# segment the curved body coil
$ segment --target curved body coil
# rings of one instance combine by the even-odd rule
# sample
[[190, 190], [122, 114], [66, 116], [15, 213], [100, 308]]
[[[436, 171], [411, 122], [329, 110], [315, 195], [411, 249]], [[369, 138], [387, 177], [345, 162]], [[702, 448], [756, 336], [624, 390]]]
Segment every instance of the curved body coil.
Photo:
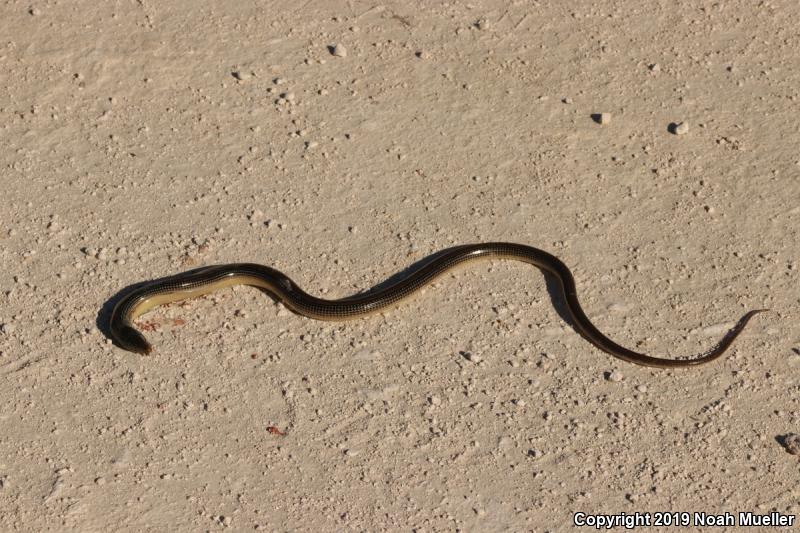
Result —
[[640, 365], [665, 368], [694, 366], [715, 360], [723, 354], [755, 314], [767, 311], [763, 309], [753, 310], [745, 314], [714, 347], [689, 359], [669, 359], [642, 354], [619, 345], [600, 332], [591, 322], [579, 304], [574, 278], [566, 265], [556, 257], [546, 252], [530, 246], [512, 243], [486, 243], [457, 246], [443, 251], [411, 274], [384, 288], [336, 300], [326, 300], [308, 294], [283, 273], [267, 266], [245, 263], [209, 266], [145, 284], [131, 292], [118, 302], [112, 313], [110, 326], [112, 337], [122, 348], [147, 355], [153, 349], [145, 338], [133, 325], [133, 320], [154, 307], [171, 302], [200, 296], [223, 288], [241, 284], [254, 286], [266, 290], [294, 312], [318, 320], [339, 321], [361, 317], [393, 306], [455, 267], [464, 263], [485, 258], [500, 258], [516, 260], [531, 264], [551, 274], [557, 279], [574, 328], [593, 345], [617, 358]]

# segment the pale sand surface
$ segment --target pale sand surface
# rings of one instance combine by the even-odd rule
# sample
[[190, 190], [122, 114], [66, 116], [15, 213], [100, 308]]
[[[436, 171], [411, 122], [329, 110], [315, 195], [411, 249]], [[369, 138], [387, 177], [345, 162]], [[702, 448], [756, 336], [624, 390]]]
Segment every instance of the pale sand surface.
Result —
[[[0, 531], [379, 531], [570, 531], [574, 512], [745, 511], [800, 514], [800, 462], [780, 445], [780, 436], [800, 432], [800, 244], [800, 42], [797, 31], [800, 8], [794, 1], [750, 2], [489, 2], [110, 2], [33, 0], [0, 6], [0, 261]], [[207, 264], [249, 261], [273, 265], [315, 295], [334, 297], [364, 290], [446, 246], [492, 240], [526, 243], [555, 253], [574, 269], [584, 308], [599, 328], [623, 345], [660, 355], [685, 356], [706, 349], [749, 308], [769, 307], [777, 312], [756, 317], [725, 359], [695, 369], [670, 371], [633, 366], [596, 350], [563, 322], [540, 271], [519, 263], [485, 262], [455, 272], [413, 300], [385, 314], [346, 323], [317, 322], [292, 314], [255, 289], [238, 287], [143, 316], [157, 353], [147, 358], [114, 347], [104, 333], [110, 301], [125, 286]], [[683, 136], [667, 130], [678, 121], [690, 125]], [[593, 113], [611, 113], [609, 125], [592, 121]]]

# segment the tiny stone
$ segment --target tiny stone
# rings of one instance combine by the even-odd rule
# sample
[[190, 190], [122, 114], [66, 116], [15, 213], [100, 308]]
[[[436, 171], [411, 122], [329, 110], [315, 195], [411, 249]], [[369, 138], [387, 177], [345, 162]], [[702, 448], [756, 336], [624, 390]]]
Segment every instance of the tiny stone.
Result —
[[333, 44], [335, 45], [329, 46], [329, 50], [332, 55], [338, 57], [347, 57], [347, 50], [343, 45], [339, 44]]
[[606, 380], [614, 382], [618, 382], [623, 381], [624, 377], [622, 373], [616, 370], [609, 372], [607, 372], [605, 376]]
[[793, 455], [800, 455], [800, 434], [790, 434], [785, 437], [784, 444], [785, 447], [788, 452]]
[[602, 125], [606, 125], [610, 123], [612, 119], [612, 115], [609, 113], [598, 113], [591, 116], [597, 123]]
[[239, 71], [236, 71], [231, 74], [238, 80], [241, 81], [245, 81], [251, 77], [251, 74]]
[[479, 363], [483, 360], [482, 359], [479, 355], [469, 352], [465, 354], [468, 361], [475, 363]]
[[416, 57], [420, 59], [427, 59], [431, 56], [430, 55], [427, 51], [422, 50], [415, 52]]
[[656, 63], [655, 63], [648, 65], [649, 70], [653, 72], [659, 72], [660, 70], [660, 65]]
[[646, 385], [638, 385], [636, 388], [637, 391], [641, 393], [646, 393], [648, 389]]
[[673, 129], [673, 133], [677, 135], [683, 135], [689, 132], [689, 127], [688, 123], [684, 122], [679, 122], [674, 125]]

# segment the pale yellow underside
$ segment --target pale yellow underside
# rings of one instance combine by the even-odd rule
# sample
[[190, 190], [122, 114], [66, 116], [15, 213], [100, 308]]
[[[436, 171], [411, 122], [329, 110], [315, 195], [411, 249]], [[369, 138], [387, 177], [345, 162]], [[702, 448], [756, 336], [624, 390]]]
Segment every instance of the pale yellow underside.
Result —
[[227, 277], [215, 282], [206, 284], [187, 290], [179, 290], [157, 294], [143, 300], [133, 307], [130, 314], [130, 320], [134, 320], [141, 315], [158, 306], [178, 301], [202, 296], [218, 290], [238, 285], [247, 285], [259, 287], [269, 290], [273, 290], [273, 285], [260, 278], [242, 275]]

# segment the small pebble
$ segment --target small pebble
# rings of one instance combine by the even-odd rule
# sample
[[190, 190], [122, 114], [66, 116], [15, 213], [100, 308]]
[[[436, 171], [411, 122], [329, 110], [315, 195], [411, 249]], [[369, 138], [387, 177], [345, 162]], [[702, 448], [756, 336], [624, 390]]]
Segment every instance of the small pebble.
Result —
[[347, 57], [347, 51], [345, 47], [341, 44], [333, 44], [335, 45], [329, 46], [329, 50], [332, 55], [338, 57]]
[[490, 22], [486, 18], [482, 18], [475, 22], [475, 27], [480, 30], [486, 30], [490, 28], [491, 26]]
[[651, 64], [648, 67], [651, 72], [659, 72], [661, 69], [659, 64], [655, 63]]
[[251, 74], [249, 73], [244, 72], [240, 71], [236, 71], [231, 74], [238, 80], [241, 81], [245, 81], [250, 78], [251, 78]]
[[624, 379], [624, 375], [620, 372], [616, 370], [609, 372], [607, 372], [605, 376], [606, 380], [614, 382], [619, 382], [623, 380]]
[[784, 444], [785, 447], [788, 452], [793, 455], [800, 455], [800, 434], [790, 434], [785, 437]]
[[594, 114], [592, 118], [599, 124], [604, 125], [606, 125], [610, 123], [612, 119], [612, 115], [609, 113], [601, 113], [597, 114]]
[[677, 135], [683, 135], [689, 132], [689, 127], [688, 123], [684, 122], [679, 122], [674, 125], [673, 129], [673, 133]]
[[476, 363], [476, 364], [481, 362], [482, 360], [481, 356], [478, 355], [470, 352], [469, 352], [464, 356], [471, 362]]

